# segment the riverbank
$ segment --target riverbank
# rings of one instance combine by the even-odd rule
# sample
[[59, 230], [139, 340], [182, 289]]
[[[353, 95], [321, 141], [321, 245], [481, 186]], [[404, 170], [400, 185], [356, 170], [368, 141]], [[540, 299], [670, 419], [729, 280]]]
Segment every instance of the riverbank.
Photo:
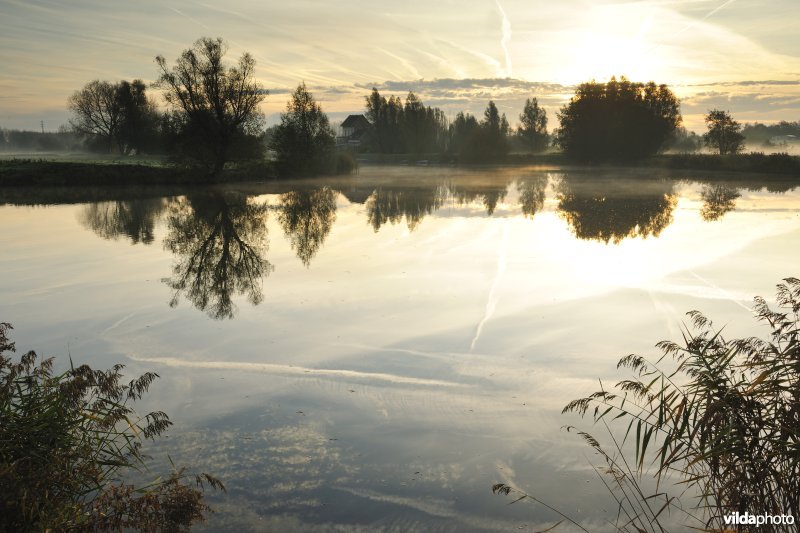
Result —
[[[212, 174], [196, 169], [174, 166], [162, 161], [139, 161], [131, 163], [121, 159], [108, 160], [8, 159], [0, 161], [0, 187], [39, 186], [130, 186], [185, 185], [274, 180], [279, 178], [273, 165], [265, 162], [229, 168], [218, 174]], [[727, 180], [736, 175], [768, 174], [778, 180], [800, 180], [800, 157], [783, 154], [752, 153], [720, 156], [715, 154], [664, 154], [629, 164], [613, 163], [593, 164], [570, 161], [561, 153], [540, 154], [511, 154], [493, 165], [552, 167], [556, 168], [611, 169], [658, 169], [709, 172], [708, 179], [718, 178]], [[361, 164], [369, 164], [421, 166], [456, 165], [466, 168], [480, 166], [471, 164], [457, 165], [457, 161], [432, 155], [413, 158], [406, 154], [363, 154], [358, 157]]]
[[226, 170], [218, 174], [212, 174], [196, 169], [175, 166], [167, 164], [131, 163], [116, 161], [71, 161], [22, 159], [0, 160], [0, 186], [131, 186], [178, 185], [264, 180], [275, 177], [273, 166], [265, 163], [245, 166]]

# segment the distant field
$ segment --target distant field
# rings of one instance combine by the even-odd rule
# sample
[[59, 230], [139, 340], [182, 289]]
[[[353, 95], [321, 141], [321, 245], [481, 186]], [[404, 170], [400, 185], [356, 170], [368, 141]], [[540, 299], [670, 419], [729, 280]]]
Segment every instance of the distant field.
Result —
[[130, 156], [108, 155], [83, 152], [72, 152], [18, 151], [17, 152], [11, 151], [8, 152], [0, 151], [0, 160], [12, 160], [16, 159], [37, 161], [38, 160], [57, 162], [72, 162], [106, 164], [146, 165], [151, 166], [163, 166], [166, 161], [166, 156], [160, 155], [138, 155]]

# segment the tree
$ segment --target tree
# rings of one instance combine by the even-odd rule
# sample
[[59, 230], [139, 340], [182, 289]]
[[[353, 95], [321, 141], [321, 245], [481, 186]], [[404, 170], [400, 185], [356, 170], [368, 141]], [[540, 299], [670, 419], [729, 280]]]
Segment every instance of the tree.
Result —
[[165, 100], [178, 112], [176, 152], [180, 156], [205, 165], [213, 174], [221, 171], [226, 162], [260, 157], [259, 144], [251, 141], [262, 132], [264, 117], [258, 107], [268, 92], [254, 79], [255, 61], [249, 53], [244, 53], [234, 66], [225, 66], [222, 59], [228, 48], [222, 39], [200, 38], [192, 48], [183, 52], [173, 67], [169, 68], [163, 55], [156, 58], [161, 73], [155, 85], [164, 89]]
[[475, 117], [469, 113], [459, 112], [449, 128], [450, 138], [449, 150], [451, 154], [456, 155], [465, 161], [475, 157], [477, 153], [480, 141], [478, 133], [480, 129], [480, 125]]
[[526, 146], [530, 151], [535, 152], [542, 151], [547, 148], [549, 137], [547, 131], [547, 115], [545, 110], [539, 106], [536, 97], [527, 99], [522, 113], [519, 117], [520, 121], [520, 125], [518, 129], [518, 134], [523, 140]]
[[666, 85], [657, 85], [651, 81], [646, 84], [631, 82], [624, 77], [617, 81], [613, 76], [608, 83], [589, 82], [581, 84], [568, 104], [563, 107], [557, 115], [560, 121], [560, 128], [555, 132], [556, 142], [571, 158], [591, 161], [614, 160], [635, 160], [655, 154], [659, 151], [682, 121], [678, 99]]
[[507, 154], [509, 149], [509, 145], [507, 137], [509, 130], [509, 126], [505, 114], [501, 116], [494, 102], [490, 100], [484, 113], [484, 119], [480, 122], [481, 132], [481, 142], [480, 146], [483, 159], [490, 160], [496, 160]]
[[122, 120], [119, 127], [118, 142], [122, 153], [128, 154], [137, 151], [153, 152], [160, 149], [159, 142], [158, 125], [160, 118], [155, 105], [146, 95], [146, 86], [142, 80], [137, 79], [130, 82], [123, 80], [116, 85], [116, 97], [118, 105], [122, 112]]
[[72, 95], [68, 101], [68, 107], [73, 115], [70, 123], [75, 132], [84, 137], [89, 147], [101, 151], [129, 154], [135, 151], [149, 151], [156, 148], [155, 144], [158, 115], [154, 105], [147, 97], [145, 84], [141, 80], [113, 82], [94, 80]]
[[736, 154], [742, 150], [744, 143], [744, 136], [741, 132], [741, 127], [740, 123], [732, 119], [729, 113], [725, 111], [715, 109], [710, 111], [705, 117], [705, 121], [708, 127], [708, 132], [703, 136], [706, 146], [713, 148], [718, 150], [720, 155], [731, 154]]
[[281, 115], [281, 122], [274, 131], [270, 146], [277, 154], [277, 163], [282, 172], [294, 175], [311, 175], [335, 171], [335, 134], [330, 126], [328, 118], [306, 87], [305, 83], [300, 83], [287, 104], [286, 112]]
[[72, 95], [68, 101], [68, 107], [73, 116], [70, 122], [75, 131], [102, 150], [109, 152], [120, 148], [119, 141], [120, 129], [123, 118], [123, 111], [120, 100], [117, 96], [117, 86], [107, 81], [94, 80]]

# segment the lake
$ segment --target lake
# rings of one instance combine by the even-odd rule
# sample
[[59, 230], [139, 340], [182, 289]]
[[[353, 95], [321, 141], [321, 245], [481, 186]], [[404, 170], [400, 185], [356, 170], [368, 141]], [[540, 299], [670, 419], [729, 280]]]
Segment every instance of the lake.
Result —
[[791, 183], [758, 176], [709, 181], [703, 175], [663, 171], [603, 171], [534, 168], [472, 169], [368, 166], [349, 177], [177, 189], [0, 189], [0, 321], [12, 322], [17, 349], [53, 356], [61, 369], [71, 360], [103, 369], [122, 362], [129, 376], [151, 370], [161, 375], [137, 410], [165, 410], [175, 423], [167, 438], [147, 448], [162, 467], [167, 457], [221, 477], [229, 492], [208, 497], [216, 512], [204, 526], [208, 530], [477, 531], [545, 528], [560, 518], [540, 505], [491, 494], [494, 482], [518, 486], [595, 530], [605, 530], [616, 509], [593, 469], [591, 451], [564, 424], [599, 431], [587, 420], [559, 414], [566, 403], [626, 376], [615, 369], [618, 358], [629, 353], [658, 354], [653, 344], [664, 339], [680, 340], [688, 310], [701, 310], [731, 337], [764, 334], [749, 310], [756, 294], [773, 301], [776, 283], [800, 273], [800, 190]]

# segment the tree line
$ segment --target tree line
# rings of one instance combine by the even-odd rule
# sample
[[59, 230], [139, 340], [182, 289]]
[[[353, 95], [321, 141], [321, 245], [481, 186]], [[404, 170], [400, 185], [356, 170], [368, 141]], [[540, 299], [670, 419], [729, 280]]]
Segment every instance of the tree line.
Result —
[[[264, 161], [269, 149], [277, 169], [282, 175], [309, 175], [351, 170], [355, 164], [353, 157], [336, 149], [336, 136], [327, 116], [302, 82], [292, 94], [278, 126], [265, 130], [265, 118], [259, 107], [269, 93], [255, 78], [255, 59], [246, 52], [231, 66], [223, 60], [228, 47], [221, 38], [200, 38], [171, 64], [162, 56], [156, 57], [159, 75], [153, 86], [161, 90], [168, 109], [163, 113], [147, 93], [147, 85], [141, 80], [113, 82], [94, 80], [68, 98], [71, 132], [79, 137], [90, 150], [121, 154], [166, 153], [177, 163], [205, 168], [211, 174], [219, 173], [227, 164]], [[588, 162], [639, 160], [668, 149], [686, 152], [697, 151], [702, 144], [722, 154], [741, 152], [745, 139], [741, 125], [725, 111], [714, 109], [706, 117], [708, 132], [701, 137], [683, 128], [679, 100], [667, 86], [613, 78], [607, 82], [580, 83], [573, 97], [558, 112], [559, 127], [548, 133], [548, 115], [535, 98], [528, 98], [519, 116], [519, 126], [514, 130], [493, 101], [489, 101], [481, 118], [462, 111], [450, 122], [441, 109], [425, 105], [412, 91], [404, 98], [381, 95], [376, 87], [365, 99], [365, 117], [369, 125], [359, 150], [383, 154], [434, 155], [465, 162], [499, 162], [512, 150], [534, 153], [559, 148], [569, 159]], [[746, 126], [744, 132], [765, 130], [763, 125]], [[796, 124], [784, 123], [780, 130], [797, 131]], [[4, 134], [0, 140], [6, 147], [13, 135]], [[37, 143], [47, 144], [43, 136]]]

